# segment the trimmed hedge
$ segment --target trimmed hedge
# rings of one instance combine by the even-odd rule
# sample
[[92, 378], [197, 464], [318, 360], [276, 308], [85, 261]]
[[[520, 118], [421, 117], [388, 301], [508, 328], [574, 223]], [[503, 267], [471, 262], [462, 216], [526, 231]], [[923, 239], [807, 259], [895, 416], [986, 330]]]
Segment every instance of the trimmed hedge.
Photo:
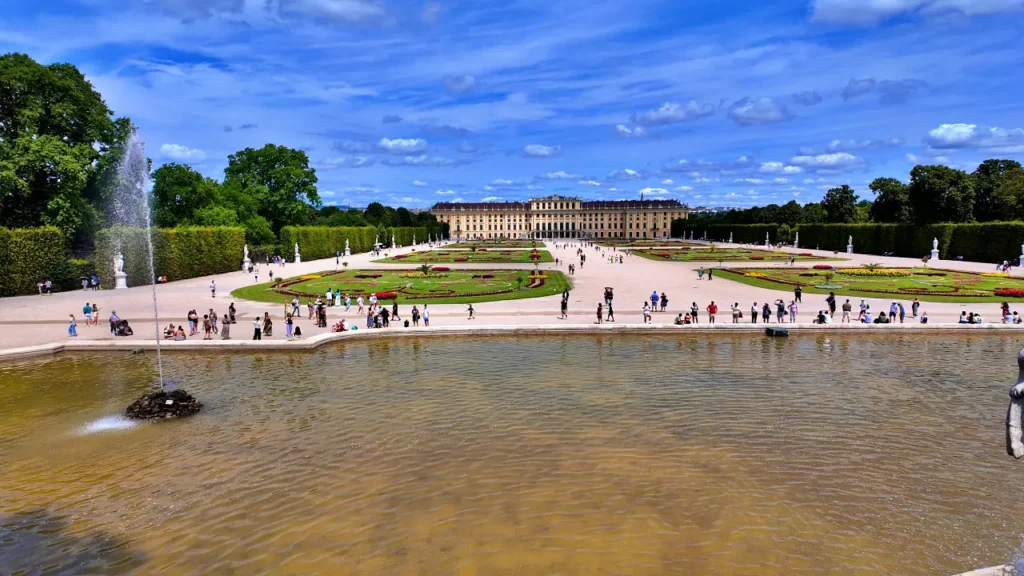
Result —
[[[169, 229], [152, 228], [155, 277], [166, 276], [168, 281], [172, 281], [240, 270], [245, 242], [245, 229], [238, 227], [182, 227]], [[100, 275], [102, 288], [114, 288], [114, 257], [120, 245], [124, 257], [128, 286], [150, 285], [154, 278], [150, 276], [148, 247], [145, 228], [116, 227], [102, 230], [97, 233], [93, 261]]]
[[69, 264], [69, 249], [64, 236], [57, 227], [42, 227], [38, 228], [10, 229], [0, 228], [0, 296], [12, 296], [38, 293], [37, 283], [51, 279], [56, 290], [80, 287], [79, 278], [75, 276], [77, 269]]
[[988, 262], [994, 263], [1013, 260], [1021, 256], [1021, 244], [1024, 240], [1024, 222], [992, 222], [986, 223], [916, 225], [886, 224], [832, 224], [814, 225], [804, 224], [799, 226], [801, 246], [845, 252], [849, 236], [853, 236], [854, 253], [881, 254], [891, 252], [897, 256], [919, 258], [930, 254], [933, 239], [937, 239], [940, 258], [952, 260], [960, 256], [969, 261]]
[[675, 220], [672, 224], [672, 237], [677, 238], [688, 238], [692, 230], [694, 239], [701, 239], [706, 231], [708, 240], [721, 242], [728, 241], [731, 232], [735, 243], [746, 243], [763, 245], [767, 232], [771, 243], [776, 244], [779, 240], [780, 226], [776, 224], [759, 224], [741, 225], [713, 224], [701, 226], [688, 225], [686, 220]]
[[[369, 252], [372, 248], [377, 232], [375, 227], [336, 227], [286, 226], [281, 229], [280, 234], [283, 256], [290, 259], [294, 254], [294, 245], [298, 243], [301, 256], [305, 261], [332, 257], [338, 252], [344, 253], [345, 241], [349, 240], [349, 246], [352, 253]], [[414, 236], [418, 242], [426, 241], [428, 232], [424, 227], [388, 228], [389, 237], [378, 239], [381, 243], [389, 246], [391, 241], [390, 235], [394, 234], [396, 243], [400, 245], [411, 245]]]

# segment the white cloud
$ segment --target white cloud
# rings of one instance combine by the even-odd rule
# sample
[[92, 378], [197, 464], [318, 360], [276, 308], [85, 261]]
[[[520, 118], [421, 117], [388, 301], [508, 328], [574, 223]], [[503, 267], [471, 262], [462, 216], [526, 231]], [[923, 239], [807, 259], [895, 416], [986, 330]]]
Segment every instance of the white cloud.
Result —
[[387, 152], [401, 154], [407, 154], [421, 152], [426, 149], [428, 144], [426, 140], [418, 138], [414, 139], [408, 139], [400, 138], [394, 139], [382, 138], [378, 143], [379, 148]]
[[456, 193], [452, 190], [448, 189], [438, 189], [435, 193], [435, 194], [440, 195], [453, 195]]
[[676, 191], [683, 192], [691, 191], [694, 189], [690, 186], [683, 185], [676, 188], [675, 189]]
[[593, 180], [580, 180], [577, 184], [596, 187], [600, 187], [601, 183], [597, 181]]
[[454, 203], [464, 202], [464, 199], [461, 197], [456, 197], [458, 198], [453, 198], [447, 201]]
[[813, 19], [817, 21], [863, 25], [875, 23], [904, 13], [930, 15], [948, 13], [957, 13], [969, 16], [1021, 11], [1024, 7], [1024, 1], [1020, 0], [812, 0]]
[[492, 186], [489, 185], [485, 185], [481, 188], [486, 191], [492, 191], [496, 189]]
[[[541, 180], [577, 180], [583, 177], [578, 174], [574, 174], [563, 171], [558, 171], [556, 172], [551, 172], [540, 175], [537, 178]], [[537, 189], [542, 189], [538, 187]]]
[[531, 144], [523, 147], [522, 152], [522, 156], [527, 157], [544, 158], [557, 156], [560, 152], [560, 147], [554, 147], [536, 144]]
[[397, 201], [404, 203], [410, 204], [415, 203], [419, 203], [420, 199], [413, 197], [405, 196], [407, 197], [403, 197], [397, 198]]
[[445, 85], [448, 91], [449, 92], [454, 94], [467, 92], [476, 87], [476, 79], [473, 75], [463, 74], [459, 75], [448, 76], [444, 78]]
[[800, 166], [787, 165], [781, 162], [765, 162], [760, 165], [759, 172], [767, 174], [797, 174], [803, 171]]
[[641, 179], [646, 177], [641, 173], [632, 169], [625, 169], [623, 170], [617, 170], [610, 172], [606, 180], [620, 181]]
[[411, 166], [440, 167], [451, 166], [458, 163], [450, 158], [422, 155], [417, 156], [404, 156], [398, 159], [385, 159], [383, 163], [393, 166], [398, 166], [407, 165]]
[[412, 183], [413, 186], [422, 187], [428, 186], [429, 185], [425, 182], [417, 180], [414, 180]]
[[643, 138], [648, 135], [645, 129], [641, 126], [636, 126], [630, 127], [623, 124], [618, 124], [615, 128], [615, 135], [621, 138]]
[[1024, 153], [1024, 129], [1020, 128], [1010, 129], [1005, 129], [997, 127], [986, 128], [973, 124], [943, 124], [929, 132], [925, 141], [931, 148], [940, 150], [970, 148], [982, 149], [1000, 153], [1012, 154]]
[[488, 196], [481, 199], [481, 202], [494, 202], [502, 200], [502, 198], [501, 197], [493, 196]]
[[784, 184], [789, 182], [789, 179], [785, 178], [775, 178], [774, 177], [773, 182], [777, 184]]
[[662, 125], [686, 122], [710, 116], [715, 113], [715, 106], [711, 104], [699, 104], [693, 100], [683, 105], [671, 102], [665, 102], [659, 108], [631, 115], [632, 123], [644, 125]]
[[948, 157], [939, 155], [941, 156], [935, 156], [932, 160], [937, 164], [946, 165], [950, 165], [951, 161]]
[[167, 158], [179, 161], [194, 161], [198, 162], [206, 159], [206, 154], [202, 150], [189, 148], [185, 146], [177, 144], [163, 144], [160, 148], [161, 154]]
[[282, 13], [301, 13], [317, 17], [349, 22], [387, 22], [392, 19], [384, 5], [375, 0], [295, 0], [281, 8]]
[[918, 164], [920, 163], [919, 158], [916, 154], [909, 153], [905, 155], [905, 157], [906, 161], [912, 164]]
[[331, 190], [319, 190], [318, 193], [320, 197], [325, 198], [332, 198], [336, 196], [336, 192]]
[[660, 183], [663, 185], [670, 185], [674, 184], [674, 181], [671, 179], [665, 179]]
[[784, 121], [792, 117], [787, 107], [770, 98], [763, 97], [759, 98], [745, 98], [732, 104], [729, 109], [728, 116], [739, 125], [744, 126], [772, 124]]
[[699, 183], [715, 183], [719, 182], [719, 178], [711, 178], [702, 176], [700, 177], [694, 178], [694, 182]]
[[381, 191], [377, 188], [368, 186], [358, 186], [356, 187], [350, 187], [346, 189], [347, 192], [364, 193], [377, 193]]
[[863, 160], [851, 154], [844, 152], [815, 155], [806, 155], [796, 156], [790, 159], [790, 163], [807, 169], [818, 171], [840, 171], [852, 169], [863, 165]]
[[514, 184], [514, 182], [510, 180], [506, 179], [496, 179], [490, 184], [498, 186], [509, 186]]
[[638, 192], [642, 195], [650, 197], [651, 196], [664, 196], [670, 194], [668, 190], [661, 188], [645, 187]]
[[[824, 151], [829, 153], [838, 152], [853, 152], [865, 150], [877, 150], [894, 147], [898, 147], [903, 145], [903, 140], [899, 138], [890, 138], [882, 140], [874, 140], [834, 139], [825, 147]], [[818, 149], [812, 148], [801, 149], [801, 154], [808, 155], [812, 155], [821, 153]]]
[[754, 178], [742, 178], [734, 180], [734, 183], [745, 183], [750, 184], [759, 185], [764, 183], [764, 179]]
[[339, 168], [361, 168], [373, 165], [375, 161], [372, 157], [360, 156], [344, 156], [340, 157], [329, 158], [319, 163], [316, 167], [321, 170], [329, 170]]

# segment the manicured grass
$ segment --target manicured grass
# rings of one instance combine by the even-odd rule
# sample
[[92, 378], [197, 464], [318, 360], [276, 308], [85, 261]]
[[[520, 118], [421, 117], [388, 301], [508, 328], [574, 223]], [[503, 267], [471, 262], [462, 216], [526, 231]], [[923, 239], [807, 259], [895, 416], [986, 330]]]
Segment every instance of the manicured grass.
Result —
[[[563, 273], [556, 271], [545, 271], [546, 280], [543, 286], [529, 289], [529, 270], [454, 270], [449, 272], [433, 273], [426, 277], [414, 269], [402, 270], [349, 270], [338, 272], [329, 271], [318, 274], [321, 278], [310, 278], [290, 285], [291, 280], [299, 280], [303, 277], [287, 279], [284, 283], [289, 286], [274, 285], [267, 283], [240, 288], [232, 292], [232, 296], [246, 300], [279, 303], [290, 301], [297, 292], [304, 305], [307, 298], [323, 294], [329, 289], [337, 289], [355, 299], [359, 294], [367, 297], [372, 293], [396, 291], [398, 303], [421, 304], [450, 304], [486, 302], [539, 297], [555, 295], [571, 288], [571, 282]], [[517, 277], [523, 277], [522, 289], [517, 289]]]
[[[422, 252], [415, 252], [404, 255], [373, 261], [379, 263], [416, 264], [428, 263], [433, 264], [464, 264], [473, 263], [484, 264], [507, 263], [521, 263], [528, 264], [533, 262], [529, 257], [532, 250], [524, 249], [493, 251], [488, 249], [483, 251], [459, 250], [449, 250], [444, 248]], [[543, 263], [553, 262], [553, 258], [547, 250], [537, 250], [541, 257], [539, 261]]]
[[648, 249], [632, 250], [633, 254], [656, 261], [697, 262], [729, 262], [788, 261], [791, 257], [795, 257], [797, 261], [829, 261], [846, 260], [842, 258], [833, 258], [796, 254], [763, 250], [737, 248], [719, 249], [711, 250], [705, 247], [689, 249], [678, 248], [662, 249]]
[[[827, 294], [831, 291], [843, 296], [879, 298], [910, 299], [916, 297], [923, 301], [958, 303], [983, 302], [1024, 301], [1004, 296], [997, 296], [992, 292], [997, 288], [1009, 288], [1024, 289], [1024, 279], [984, 277], [980, 274], [920, 268], [896, 269], [913, 272], [911, 276], [895, 277], [873, 276], [852, 276], [836, 272], [829, 283], [826, 276], [830, 271], [791, 267], [787, 268], [771, 268], [716, 270], [714, 276], [762, 288], [791, 291], [799, 284], [804, 293]], [[765, 274], [763, 278], [745, 276], [751, 273]], [[841, 288], [815, 288], [819, 285], [841, 286]]]
[[467, 241], [446, 245], [445, 248], [463, 248], [467, 249], [472, 248], [537, 248], [539, 249], [544, 247], [544, 242], [539, 240], [492, 240], [488, 241]]
[[595, 242], [596, 245], [604, 247], [615, 247], [620, 249], [631, 248], [671, 247], [701, 247], [706, 245], [678, 240], [627, 240], [617, 241], [605, 239]]

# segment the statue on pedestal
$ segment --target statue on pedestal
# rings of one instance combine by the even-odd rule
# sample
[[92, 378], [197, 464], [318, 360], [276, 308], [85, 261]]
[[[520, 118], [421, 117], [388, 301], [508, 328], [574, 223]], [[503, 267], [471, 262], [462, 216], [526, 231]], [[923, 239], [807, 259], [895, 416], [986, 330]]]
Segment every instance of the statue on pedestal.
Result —
[[294, 262], [297, 263], [301, 263], [301, 258], [299, 250], [299, 246], [297, 242], [296, 242], [294, 246], [294, 255], [295, 257]]
[[853, 243], [852, 236], [851, 234], [848, 238], [847, 253], [852, 254], [853, 252]]
[[794, 243], [794, 248], [799, 248], [799, 232], [798, 230], [795, 234]]
[[930, 256], [930, 260], [939, 260], [938, 242], [937, 238], [933, 238], [933, 245]]
[[248, 272], [249, 266], [251, 265], [251, 261], [249, 255], [249, 249], [246, 243], [243, 248], [243, 253], [242, 272]]
[[344, 255], [347, 257], [351, 255], [350, 250], [349, 240], [347, 239], [346, 238], [345, 244], [345, 248]]
[[119, 249], [114, 256], [113, 263], [114, 267], [115, 289], [123, 289], [127, 288], [127, 284], [126, 279], [127, 275], [124, 270], [124, 257], [121, 251]]
[[1010, 389], [1009, 394], [1011, 399], [1007, 415], [1007, 422], [1006, 441], [1008, 454], [1018, 459], [1024, 456], [1024, 419], [1024, 385], [1024, 349], [1018, 355], [1019, 374], [1016, 384]]

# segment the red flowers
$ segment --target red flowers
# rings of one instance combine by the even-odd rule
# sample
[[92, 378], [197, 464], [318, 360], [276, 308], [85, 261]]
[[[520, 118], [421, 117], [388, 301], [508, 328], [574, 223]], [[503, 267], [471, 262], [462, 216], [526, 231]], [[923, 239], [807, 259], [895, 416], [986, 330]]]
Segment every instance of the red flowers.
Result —
[[454, 257], [454, 262], [467, 262], [469, 258], [465, 257], [456, 257], [455, 259]]
[[450, 268], [446, 266], [434, 266], [431, 271], [440, 272], [446, 272], [450, 271]]
[[1010, 288], [996, 288], [993, 293], [997, 296], [1001, 296], [1013, 298], [1024, 298], [1024, 289]]
[[832, 270], [834, 266], [827, 264], [815, 264], [812, 269], [823, 270]]
[[666, 252], [660, 252], [655, 255], [663, 258], [670, 259], [672, 255]]
[[798, 256], [807, 257], [812, 257], [813, 255], [812, 253], [808, 252], [801, 252], [803, 253], [799, 253]]
[[485, 252], [488, 250], [485, 248], [478, 248], [477, 252], [478, 251], [481, 252]]
[[749, 260], [764, 260], [765, 258], [766, 257], [762, 256], [753, 255], [749, 257]]
[[393, 291], [388, 291], [386, 292], [380, 292], [374, 293], [378, 300], [385, 300], [394, 299], [397, 297], [397, 293]]
[[541, 256], [539, 252], [535, 249], [533, 249], [529, 255], [529, 259], [532, 260], [537, 260], [541, 259]]
[[411, 256], [408, 254], [402, 254], [394, 256], [394, 259], [403, 259], [409, 257], [407, 256]]

